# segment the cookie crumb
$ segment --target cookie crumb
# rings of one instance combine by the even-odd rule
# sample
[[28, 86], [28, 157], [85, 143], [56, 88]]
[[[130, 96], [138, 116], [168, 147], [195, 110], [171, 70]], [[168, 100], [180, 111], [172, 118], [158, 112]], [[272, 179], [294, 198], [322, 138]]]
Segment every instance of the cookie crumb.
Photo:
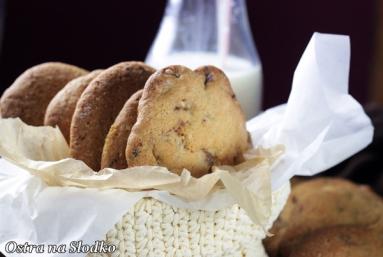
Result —
[[190, 124], [187, 120], [186, 122], [182, 120], [180, 120], [177, 125], [177, 126], [173, 128], [173, 130], [177, 135], [182, 137], [185, 136], [184, 131], [184, 129], [186, 125], [190, 125]]

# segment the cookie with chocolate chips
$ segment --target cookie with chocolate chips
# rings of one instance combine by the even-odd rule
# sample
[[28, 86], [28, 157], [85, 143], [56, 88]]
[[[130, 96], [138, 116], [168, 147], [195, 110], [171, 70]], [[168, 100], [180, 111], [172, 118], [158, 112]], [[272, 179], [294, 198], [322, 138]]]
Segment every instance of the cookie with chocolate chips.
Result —
[[248, 148], [248, 136], [245, 126], [245, 117], [231, 87], [228, 79], [222, 71], [212, 66], [204, 66], [193, 71], [183, 66], [168, 66], [152, 75], [146, 84], [139, 103], [137, 121], [133, 127], [129, 137], [126, 152], [128, 166], [154, 165], [166, 167], [173, 172], [180, 173], [184, 168], [189, 170], [193, 176], [198, 177], [202, 176], [210, 171], [213, 165], [236, 164], [242, 160], [244, 151]]
[[122, 62], [111, 67], [100, 73], [89, 85], [82, 94], [77, 104], [72, 120], [70, 134], [70, 153], [72, 157], [83, 161], [94, 170], [99, 171], [101, 164], [101, 158], [105, 139], [112, 124], [125, 103], [131, 95], [143, 87], [147, 79], [156, 70], [141, 62]]
[[106, 138], [102, 153], [101, 168], [105, 168], [108, 167], [118, 169], [122, 169], [127, 168], [127, 162], [125, 156], [125, 152], [127, 144], [128, 137], [131, 131], [131, 130], [137, 119], [137, 109], [139, 100], [142, 94], [142, 90], [141, 89], [129, 98], [115, 120], [110, 129]]
[[44, 125], [51, 126], [58, 126], [69, 144], [70, 132], [70, 128], [72, 117], [76, 107], [77, 102], [85, 89], [89, 84], [97, 75], [101, 73], [101, 70], [95, 70], [95, 71], [72, 80], [62, 89], [57, 93], [55, 97], [51, 100], [47, 108], [45, 115], [44, 121]]
[[47, 63], [39, 64], [27, 70], [18, 77], [15, 81], [3, 94], [0, 100], [1, 110], [1, 116], [4, 118], [18, 117], [29, 125], [40, 126], [44, 124], [44, 116], [48, 105], [52, 98], [71, 80], [87, 73], [87, 71], [78, 67], [64, 63], [54, 62], [49, 62]]

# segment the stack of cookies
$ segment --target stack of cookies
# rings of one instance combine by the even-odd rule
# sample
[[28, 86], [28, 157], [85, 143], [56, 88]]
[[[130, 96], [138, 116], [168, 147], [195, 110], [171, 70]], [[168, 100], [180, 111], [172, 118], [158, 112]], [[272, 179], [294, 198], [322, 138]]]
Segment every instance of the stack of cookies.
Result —
[[167, 167], [171, 172], [180, 173], [184, 169], [188, 170], [196, 177], [204, 176], [215, 165], [232, 165], [243, 161], [243, 153], [249, 148], [248, 136], [245, 126], [245, 117], [231, 87], [228, 79], [222, 71], [212, 66], [203, 66], [193, 71], [183, 66], [173, 65], [157, 71], [142, 62], [123, 62], [103, 70], [88, 71], [71, 65], [60, 63], [44, 63], [28, 69], [6, 90], [0, 100], [2, 118], [18, 117], [29, 125], [40, 126], [44, 125], [58, 126], [69, 144], [71, 157], [83, 161], [95, 171], [105, 168], [123, 169], [129, 167], [150, 165]]
[[271, 257], [316, 257], [320, 256], [349, 257], [383, 257], [383, 200], [366, 186], [357, 185], [343, 179], [320, 178], [293, 184], [292, 191], [284, 209], [275, 223], [271, 231], [275, 235], [265, 240], [265, 247]]

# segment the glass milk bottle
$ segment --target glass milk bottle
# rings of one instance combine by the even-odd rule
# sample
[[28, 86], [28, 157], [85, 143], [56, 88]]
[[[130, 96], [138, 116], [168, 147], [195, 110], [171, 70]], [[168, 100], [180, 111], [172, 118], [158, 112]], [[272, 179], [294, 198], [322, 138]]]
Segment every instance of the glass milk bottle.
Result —
[[173, 64], [181, 64], [193, 69], [203, 65], [214, 65], [222, 69], [229, 78], [234, 91], [248, 119], [254, 116], [260, 111], [262, 95], [262, 67], [250, 31], [245, 0], [168, 0], [167, 7], [156, 38], [146, 58], [146, 62], [156, 68], [161, 68]]

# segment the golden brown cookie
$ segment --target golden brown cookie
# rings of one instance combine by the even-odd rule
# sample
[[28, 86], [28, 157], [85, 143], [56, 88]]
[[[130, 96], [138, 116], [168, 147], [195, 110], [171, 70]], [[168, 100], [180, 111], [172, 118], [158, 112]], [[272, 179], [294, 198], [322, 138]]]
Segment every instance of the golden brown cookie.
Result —
[[132, 95], [125, 104], [110, 129], [106, 138], [102, 153], [101, 168], [105, 168], [108, 167], [118, 169], [123, 169], [128, 167], [126, 158], [125, 153], [128, 137], [131, 131], [131, 130], [137, 119], [137, 111], [138, 103], [142, 95], [142, 90], [140, 90]]
[[89, 84], [97, 75], [101, 73], [101, 70], [95, 70], [95, 71], [72, 80], [62, 89], [60, 90], [50, 102], [47, 108], [45, 115], [44, 121], [44, 125], [53, 126], [58, 126], [69, 144], [70, 132], [70, 126], [73, 114], [75, 110], [77, 102], [85, 89]]
[[289, 256], [291, 251], [300, 241], [304, 236], [311, 232], [320, 228], [338, 225], [367, 225], [371, 227], [382, 227], [383, 207], [383, 203], [382, 199], [371, 191], [368, 187], [357, 185], [344, 179], [318, 178], [306, 182], [302, 182], [293, 187], [291, 194], [284, 209], [275, 223], [271, 231], [275, 236], [265, 240], [265, 246], [270, 256]]
[[138, 118], [128, 139], [126, 154], [128, 166], [154, 165], [163, 166], [179, 174], [186, 167], [195, 177], [199, 177], [207, 173], [213, 165], [229, 164], [235, 164], [242, 158], [242, 154], [248, 148], [248, 137], [245, 126], [245, 117], [231, 88], [229, 81], [222, 71], [212, 66], [204, 66], [193, 71], [183, 66], [169, 66], [152, 75], [146, 84], [138, 108]]
[[1, 108], [1, 114], [3, 118], [18, 117], [22, 119], [26, 124], [39, 126], [44, 124], [44, 114], [49, 103], [59, 90], [60, 90], [71, 80], [87, 73], [87, 71], [72, 65], [56, 62], [48, 62], [33, 67], [27, 70], [19, 76], [11, 86], [5, 91], [0, 100]]
[[70, 149], [72, 157], [83, 161], [91, 168], [96, 171], [100, 169], [102, 152], [106, 136], [116, 117], [129, 97], [134, 93], [143, 87], [147, 79], [156, 70], [141, 62], [122, 62], [111, 67], [101, 73], [90, 84], [85, 90], [78, 101], [72, 120], [70, 136]]
[[319, 256], [328, 257], [383, 257], [383, 232], [379, 232], [372, 230], [365, 226], [334, 226], [336, 227], [325, 228], [315, 231], [304, 238], [290, 253], [289, 257], [317, 257]]

